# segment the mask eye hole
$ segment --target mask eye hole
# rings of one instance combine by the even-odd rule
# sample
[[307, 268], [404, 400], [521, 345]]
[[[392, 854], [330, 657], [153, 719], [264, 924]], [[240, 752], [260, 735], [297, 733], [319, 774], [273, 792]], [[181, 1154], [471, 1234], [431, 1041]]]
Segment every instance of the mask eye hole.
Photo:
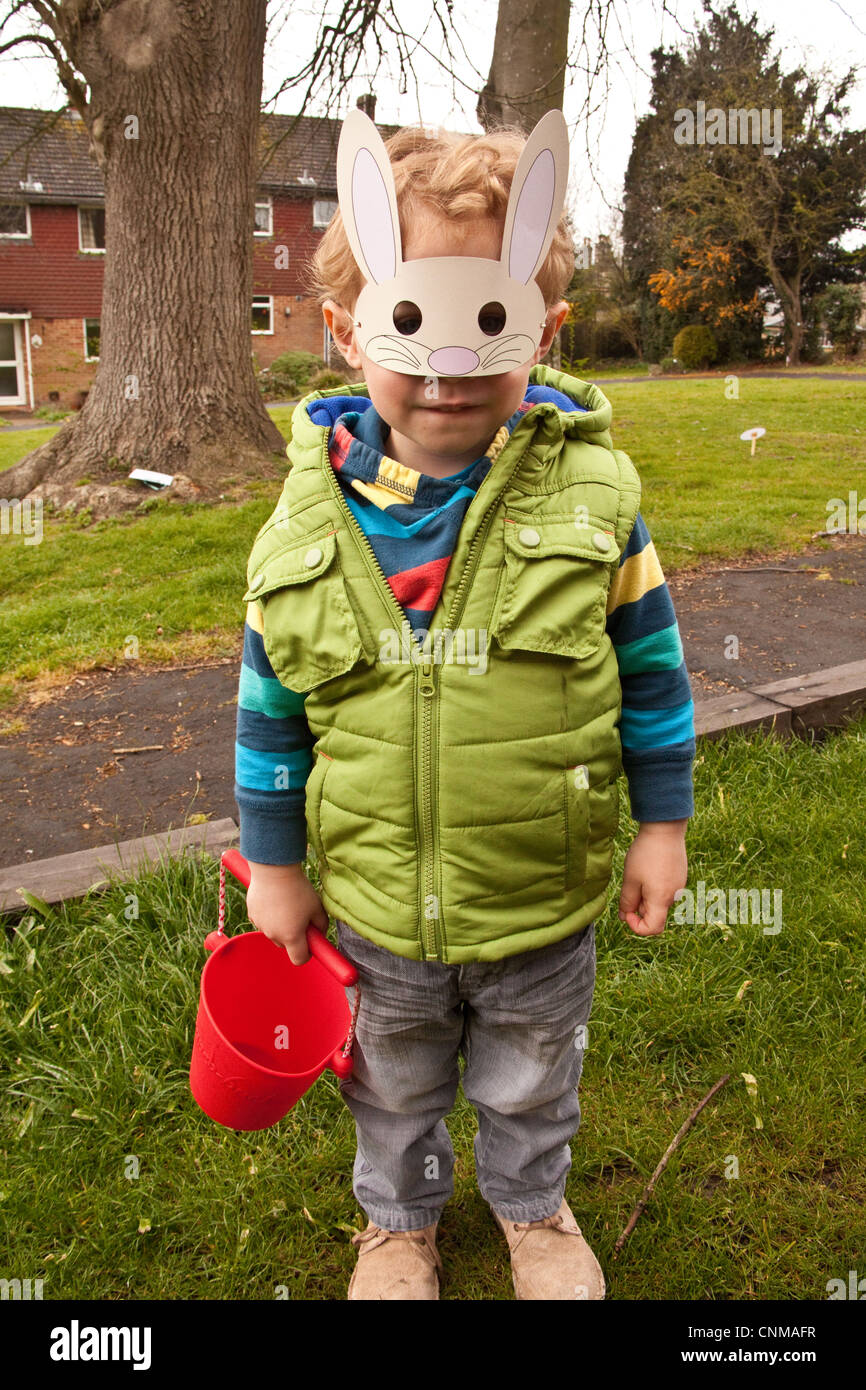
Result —
[[504, 329], [506, 321], [506, 312], [502, 304], [494, 301], [484, 305], [478, 315], [478, 322], [480, 330], [488, 336], [496, 336]]
[[422, 321], [422, 315], [418, 306], [410, 301], [401, 301], [393, 311], [393, 323], [398, 332], [404, 335], [410, 335], [416, 333], [420, 328]]

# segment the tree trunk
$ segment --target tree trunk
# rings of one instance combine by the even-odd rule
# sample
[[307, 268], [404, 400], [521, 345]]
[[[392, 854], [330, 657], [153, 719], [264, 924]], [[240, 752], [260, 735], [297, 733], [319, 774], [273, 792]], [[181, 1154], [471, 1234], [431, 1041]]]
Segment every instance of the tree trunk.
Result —
[[786, 356], [786, 365], [795, 366], [799, 364], [804, 335], [800, 278], [799, 271], [794, 282], [789, 284], [782, 276], [771, 262], [771, 282], [781, 304], [789, 346]]
[[799, 365], [801, 352], [805, 335], [799, 273], [796, 282], [791, 288], [790, 348], [787, 359], [787, 365], [792, 366]]
[[488, 79], [479, 99], [476, 115], [486, 131], [498, 123], [516, 124], [528, 133], [549, 109], [562, 109], [571, 0], [499, 0], [494, 48]]
[[[230, 478], [273, 470], [272, 453], [284, 454], [284, 441], [265, 410], [253, 371], [250, 340], [253, 266], [253, 225], [267, 0], [122, 0], [115, 4], [62, 4], [58, 36], [90, 87], [90, 104], [82, 111], [105, 182], [106, 242], [99, 367], [83, 408], [50, 441], [3, 475], [6, 496], [40, 495], [60, 505], [86, 505], [102, 515], [140, 502], [140, 489], [119, 485], [134, 466], [186, 477], [186, 495], [215, 495]], [[86, 473], [97, 488], [76, 486]]]

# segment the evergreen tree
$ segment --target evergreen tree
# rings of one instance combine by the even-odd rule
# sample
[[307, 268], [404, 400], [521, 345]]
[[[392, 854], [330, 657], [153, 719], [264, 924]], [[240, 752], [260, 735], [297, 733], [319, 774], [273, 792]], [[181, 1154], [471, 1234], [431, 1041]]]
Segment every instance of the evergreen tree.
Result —
[[[700, 317], [693, 304], [667, 311], [649, 287], [649, 277], [662, 271], [680, 277], [697, 250], [728, 253], [737, 272], [728, 282], [729, 307], [775, 296], [784, 312], [786, 345], [791, 363], [798, 361], [810, 320], [810, 300], [831, 281], [845, 279], [852, 260], [837, 245], [844, 232], [866, 225], [866, 143], [863, 132], [846, 129], [846, 97], [855, 79], [854, 69], [834, 84], [798, 68], [786, 73], [773, 50], [773, 29], [760, 31], [756, 13], [744, 19], [733, 2], [718, 13], [704, 0], [705, 23], [683, 51], [654, 50], [651, 111], [638, 122], [626, 177], [623, 230], [626, 264], [637, 291], [646, 354], [654, 358], [667, 349], [679, 327]], [[714, 327], [725, 355], [753, 355], [759, 348], [758, 320], [732, 314], [726, 327]]]

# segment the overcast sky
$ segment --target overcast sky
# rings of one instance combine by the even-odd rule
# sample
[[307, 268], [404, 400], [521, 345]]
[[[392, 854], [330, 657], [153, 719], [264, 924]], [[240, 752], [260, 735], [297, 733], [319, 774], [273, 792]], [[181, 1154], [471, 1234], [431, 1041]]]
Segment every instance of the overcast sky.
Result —
[[[571, 70], [564, 103], [572, 151], [569, 201], [579, 233], [593, 237], [610, 226], [610, 206], [619, 202], [635, 122], [648, 108], [650, 85], [650, 51], [659, 44], [674, 46], [703, 14], [699, 0], [668, 0], [665, 14], [662, 0], [618, 0], [606, 32], [610, 63], [607, 94], [597, 83], [594, 113], [588, 121], [579, 118], [587, 89], [579, 71]], [[428, 0], [393, 0], [403, 30], [412, 37], [411, 71], [403, 82], [396, 50], [375, 74], [376, 54], [362, 64], [336, 109], [326, 112], [323, 96], [308, 103], [306, 114], [343, 116], [366, 89], [377, 94], [376, 119], [384, 123], [442, 125], [469, 132], [481, 131], [475, 113], [478, 92], [487, 78], [498, 8], [495, 0], [453, 0], [453, 74], [448, 72], [438, 24], [431, 20]], [[853, 63], [866, 61], [866, 3], [856, 0], [741, 0], [740, 14], [757, 13], [761, 29], [773, 28], [786, 66], [831, 67], [838, 75]], [[309, 1], [271, 0], [268, 9], [269, 34], [265, 57], [263, 101], [268, 102], [289, 74], [294, 74], [313, 51], [322, 9]], [[21, 46], [0, 57], [0, 102], [5, 105], [55, 109], [66, 102], [55, 75], [53, 59], [43, 50]], [[866, 128], [866, 73], [851, 100], [851, 122]], [[285, 92], [267, 108], [294, 115], [307, 83]], [[570, 40], [573, 60], [580, 63], [576, 42], [585, 0], [574, 0]], [[334, 22], [342, 7], [335, 0], [327, 0], [326, 21]], [[4, 32], [7, 37], [30, 28], [17, 17]], [[0, 12], [8, 13], [9, 0], [0, 0]], [[856, 244], [865, 238], [859, 233], [845, 244]]]

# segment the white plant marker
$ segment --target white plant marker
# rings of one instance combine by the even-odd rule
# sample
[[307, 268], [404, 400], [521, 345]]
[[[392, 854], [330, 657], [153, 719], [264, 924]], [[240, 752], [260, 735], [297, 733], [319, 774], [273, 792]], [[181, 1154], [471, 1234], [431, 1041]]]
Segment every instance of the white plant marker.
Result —
[[741, 441], [751, 441], [751, 456], [754, 456], [756, 451], [756, 443], [757, 439], [765, 435], [766, 431], [764, 427], [753, 427], [743, 432], [740, 436]]

